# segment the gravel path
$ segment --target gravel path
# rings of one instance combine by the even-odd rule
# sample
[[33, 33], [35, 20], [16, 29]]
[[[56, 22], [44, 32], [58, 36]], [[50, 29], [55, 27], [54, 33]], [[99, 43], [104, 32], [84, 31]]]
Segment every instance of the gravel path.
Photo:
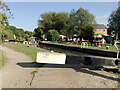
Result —
[[[97, 70], [90, 70], [86, 67], [82, 67], [73, 65], [52, 65], [46, 64], [42, 67], [40, 67], [40, 64], [38, 64], [32, 63], [32, 59], [28, 56], [22, 53], [18, 52], [15, 51], [6, 47], [2, 47], [0, 46], [4, 53], [3, 53], [6, 59], [6, 61], [5, 65], [0, 73], [2, 76], [2, 88], [117, 88], [118, 84], [118, 76], [114, 74], [103, 71]], [[32, 75], [31, 72], [34, 72]]]

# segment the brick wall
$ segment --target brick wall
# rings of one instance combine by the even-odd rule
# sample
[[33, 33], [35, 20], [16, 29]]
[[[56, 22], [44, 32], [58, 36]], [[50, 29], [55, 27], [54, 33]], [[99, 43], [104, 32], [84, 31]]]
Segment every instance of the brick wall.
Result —
[[107, 29], [95, 29], [95, 34], [104, 34], [105, 36], [109, 35], [107, 33]]

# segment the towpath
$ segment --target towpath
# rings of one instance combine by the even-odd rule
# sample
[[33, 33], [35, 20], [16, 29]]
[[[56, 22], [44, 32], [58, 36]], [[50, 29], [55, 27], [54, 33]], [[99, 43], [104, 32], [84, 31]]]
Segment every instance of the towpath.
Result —
[[22, 53], [18, 52], [15, 51], [9, 48], [0, 46], [0, 50], [1, 48], [3, 51], [3, 53], [6, 59], [5, 65], [4, 66], [0, 72], [0, 73], [2, 76], [2, 88], [117, 88], [118, 84], [118, 76], [114, 74], [103, 71], [97, 70], [90, 70], [86, 67], [82, 67], [74, 65], [52, 65], [46, 64], [42, 67], [38, 64], [32, 63], [32, 59], [28, 56]]

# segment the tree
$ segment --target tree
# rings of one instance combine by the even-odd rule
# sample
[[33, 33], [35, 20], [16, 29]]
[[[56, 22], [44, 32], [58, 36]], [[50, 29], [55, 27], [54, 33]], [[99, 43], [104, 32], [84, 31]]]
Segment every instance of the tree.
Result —
[[[72, 23], [72, 29], [75, 31], [72, 33], [76, 34], [80, 35], [80, 36], [85, 38], [88, 39], [91, 37], [93, 37], [94, 31], [93, 31], [96, 25], [95, 16], [94, 18], [93, 14], [89, 13], [89, 11], [87, 10], [82, 9], [84, 8], [79, 8], [79, 9], [75, 11], [74, 9], [71, 11], [70, 16], [71, 19], [69, 19], [73, 21], [71, 21]], [[91, 33], [88, 33], [89, 32]]]
[[87, 26], [91, 26], [94, 27], [95, 23], [96, 25], [95, 17], [93, 16], [94, 15], [88, 12], [90, 11], [86, 10], [85, 10], [81, 8], [79, 8], [76, 12], [76, 17], [75, 15], [76, 20], [76, 24], [80, 30], [80, 28], [83, 28]]
[[24, 35], [25, 39], [29, 38], [33, 36], [32, 34], [34, 34], [30, 31], [24, 31]]
[[12, 16], [14, 15], [12, 14], [10, 9], [9, 8], [4, 2], [0, 1], [0, 12], [1, 10], [0, 15], [3, 17], [0, 17], [0, 21], [2, 25], [8, 25], [8, 19]]
[[56, 41], [60, 38], [58, 36], [59, 34], [57, 30], [49, 30], [47, 34], [47, 39], [50, 41]]
[[13, 39], [13, 35], [14, 36], [12, 31], [9, 29], [5, 30], [7, 29], [3, 29], [2, 32], [2, 39], [1, 37], [2, 40], [9, 39]]
[[[85, 34], [89, 36], [87, 32], [90, 32], [86, 30], [91, 30], [87, 28], [90, 28], [88, 27], [94, 28], [95, 24], [96, 26], [95, 16], [94, 18], [93, 14], [89, 13], [88, 10], [85, 10], [81, 8], [79, 8], [79, 9], [75, 11], [74, 9], [72, 10], [70, 14], [69, 14], [66, 12], [61, 12], [57, 13], [55, 12], [43, 13], [40, 17], [42, 18], [38, 20], [38, 23], [39, 29], [43, 30], [43, 32], [46, 36], [47, 35], [49, 30], [55, 30], [60, 34], [64, 35], [68, 37], [72, 37], [75, 34], [81, 35], [82, 30], [85, 30], [82, 32], [87, 33]], [[40, 36], [36, 34], [38, 33], [35, 33], [34, 36]], [[90, 34], [91, 36], [93, 35], [91, 34]]]
[[2, 32], [0, 32], [1, 34], [0, 33], [2, 41], [4, 41], [6, 39], [14, 39], [13, 36], [15, 35], [18, 41], [19, 40], [24, 40], [24, 38], [28, 38], [32, 36], [32, 32], [27, 31], [23, 32], [25, 31], [22, 29], [17, 28], [13, 26], [10, 26], [8, 22], [8, 20], [10, 17], [14, 18], [12, 16], [14, 15], [12, 14], [10, 9], [9, 8], [4, 2], [0, 1], [0, 12], [1, 10], [0, 15], [0, 28]]
[[40, 20], [38, 20], [39, 29], [40, 28], [43, 30], [44, 34], [47, 34], [48, 30], [54, 30], [52, 29], [57, 30], [61, 35], [61, 33], [65, 35], [66, 33], [65, 28], [69, 19], [69, 14], [64, 12], [60, 12], [58, 13], [54, 12], [50, 12], [48, 13], [44, 13], [39, 17], [43, 18]]
[[33, 36], [38, 38], [43, 39], [43, 34], [44, 34], [42, 29], [39, 27], [37, 28], [35, 28], [33, 32]]
[[75, 17], [76, 13], [75, 13], [74, 9], [73, 9], [70, 14], [69, 17], [66, 27], [66, 33], [67, 33], [66, 35], [67, 37], [71, 37], [75, 34], [77, 33], [76, 25], [76, 21]]
[[83, 38], [88, 40], [91, 41], [93, 40], [94, 32], [93, 33], [94, 28], [89, 26], [88, 26], [84, 28], [85, 29], [81, 31], [81, 35], [79, 36], [83, 37]]
[[120, 7], [115, 11], [113, 11], [109, 17], [108, 22], [108, 26], [111, 31], [115, 31], [116, 35], [118, 32], [119, 36], [120, 39]]
[[17, 28], [13, 26], [8, 26], [7, 29], [11, 30], [18, 40], [23, 40], [24, 38], [24, 30], [22, 29]]
[[9, 8], [4, 2], [0, 1], [0, 12], [1, 10], [0, 15], [0, 25], [1, 33], [0, 31], [1, 35], [0, 33], [1, 36], [0, 36], [2, 40], [2, 41], [6, 39], [10, 39], [8, 38], [13, 37], [10, 35], [14, 35], [13, 34], [11, 31], [7, 30], [8, 23], [8, 19], [12, 16], [13, 16], [13, 15], [10, 10]]

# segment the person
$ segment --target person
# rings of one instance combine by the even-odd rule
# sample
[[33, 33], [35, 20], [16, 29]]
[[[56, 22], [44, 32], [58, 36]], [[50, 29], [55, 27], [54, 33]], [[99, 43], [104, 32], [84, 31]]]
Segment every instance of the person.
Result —
[[78, 44], [80, 41], [80, 37], [76, 40], [76, 44]]
[[73, 43], [76, 43], [76, 38], [73, 38]]
[[93, 41], [95, 47], [96, 45], [97, 47], [97, 42], [95, 41], [97, 41], [95, 37]]
[[106, 42], [104, 38], [104, 36], [101, 41], [102, 42], [102, 46], [104, 46], [105, 42]]
[[85, 42], [83, 41], [85, 41], [82, 37], [81, 42], [81, 48], [84, 48], [85, 46]]
[[112, 37], [111, 44], [114, 45], [114, 43], [115, 37]]
[[89, 40], [91, 44], [92, 47], [93, 41], [93, 37], [90, 37]]

